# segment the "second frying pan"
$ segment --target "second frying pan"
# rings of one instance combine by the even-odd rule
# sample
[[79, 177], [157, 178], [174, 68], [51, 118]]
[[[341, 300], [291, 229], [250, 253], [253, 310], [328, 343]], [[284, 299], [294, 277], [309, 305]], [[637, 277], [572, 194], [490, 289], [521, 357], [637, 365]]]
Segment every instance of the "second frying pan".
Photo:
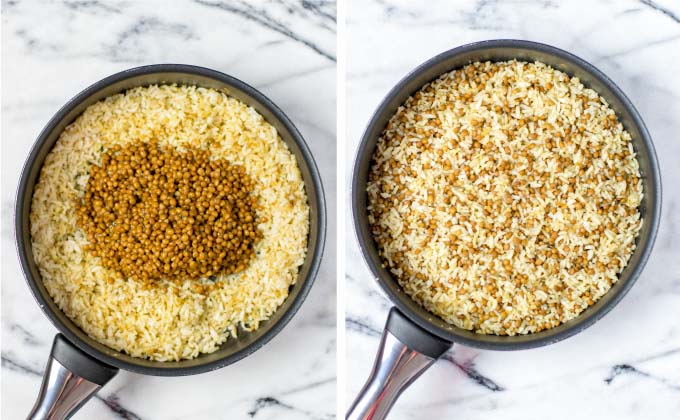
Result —
[[[513, 40], [493, 40], [470, 44], [444, 52], [421, 65], [409, 74], [394, 87], [376, 110], [365, 131], [358, 149], [352, 176], [352, 210], [356, 234], [365, 260], [379, 285], [395, 305], [391, 310], [383, 333], [374, 367], [363, 389], [348, 411], [347, 418], [353, 420], [383, 419], [400, 393], [417, 378], [455, 343], [482, 349], [503, 350], [516, 350], [548, 345], [569, 337], [583, 330], [601, 318], [621, 300], [639, 276], [651, 252], [660, 218], [661, 202], [661, 184], [658, 164], [650, 136], [640, 116], [623, 92], [605, 75], [586, 61], [557, 48], [533, 42]], [[510, 336], [483, 335], [459, 328], [426, 311], [403, 292], [388, 270], [384, 268], [368, 224], [366, 187], [372, 158], [377, 141], [387, 122], [401, 104], [424, 85], [444, 73], [476, 61], [504, 61], [514, 59], [531, 62], [539, 61], [581, 80], [584, 85], [596, 91], [607, 101], [631, 136], [638, 160], [643, 183], [643, 200], [639, 208], [644, 223], [637, 239], [636, 248], [627, 266], [619, 276], [619, 281], [597, 302], [577, 317], [554, 328], [533, 334]]]

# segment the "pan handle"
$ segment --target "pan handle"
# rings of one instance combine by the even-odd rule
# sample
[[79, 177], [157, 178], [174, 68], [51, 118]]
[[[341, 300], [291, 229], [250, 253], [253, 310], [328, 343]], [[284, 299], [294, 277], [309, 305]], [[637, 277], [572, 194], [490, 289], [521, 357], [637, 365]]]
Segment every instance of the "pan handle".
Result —
[[389, 314], [372, 371], [367, 381], [346, 415], [346, 420], [381, 420], [385, 418], [393, 404], [402, 392], [454, 344], [442, 339], [426, 331], [415, 324], [394, 307]]
[[104, 385], [118, 373], [118, 369], [103, 363], [91, 357], [74, 346], [61, 334], [56, 334], [50, 356], [48, 360], [38, 398], [32, 410], [26, 420], [61, 420], [70, 418], [76, 411]]

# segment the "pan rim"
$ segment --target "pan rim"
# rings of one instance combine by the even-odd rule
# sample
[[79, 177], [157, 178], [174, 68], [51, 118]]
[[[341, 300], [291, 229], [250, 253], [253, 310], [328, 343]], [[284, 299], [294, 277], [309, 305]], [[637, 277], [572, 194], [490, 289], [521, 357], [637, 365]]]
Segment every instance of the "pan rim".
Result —
[[[511, 39], [493, 39], [465, 44], [440, 53], [422, 63], [410, 71], [395, 84], [381, 101], [373, 113], [364, 131], [357, 147], [352, 169], [351, 190], [351, 203], [355, 237], [360, 248], [362, 257], [381, 289], [395, 306], [414, 323], [430, 333], [455, 343], [486, 350], [518, 350], [534, 348], [555, 343], [570, 337], [589, 327], [603, 317], [620, 302], [637, 280], [648, 260], [655, 241], [661, 218], [661, 181], [659, 165], [651, 137], [638, 111], [620, 88], [607, 76], [593, 65], [577, 56], [564, 50], [542, 43], [532, 41]], [[544, 53], [565, 60], [582, 68], [590, 75], [599, 81], [618, 99], [633, 118], [633, 123], [640, 133], [641, 141], [649, 155], [649, 174], [656, 197], [649, 207], [653, 214], [646, 243], [640, 254], [640, 258], [626, 282], [608, 302], [586, 318], [582, 318], [583, 312], [573, 320], [581, 319], [580, 323], [569, 326], [557, 333], [546, 336], [534, 333], [535, 337], [527, 338], [533, 334], [514, 337], [524, 337], [523, 341], [515, 342], [512, 337], [507, 337], [507, 341], [490, 342], [467, 337], [462, 334], [471, 332], [451, 325], [452, 329], [445, 329], [428, 321], [411, 310], [400, 295], [391, 288], [373, 263], [368, 247], [374, 247], [372, 239], [366, 240], [359, 229], [363, 222], [359, 209], [359, 194], [365, 194], [365, 185], [360, 185], [358, 173], [361, 164], [366, 157], [371, 132], [392, 100], [399, 96], [409, 83], [431, 68], [444, 61], [465, 53], [493, 48], [523, 49]], [[429, 315], [442, 320], [434, 314]], [[453, 331], [460, 330], [461, 334]]]
[[[22, 272], [34, 298], [51, 323], [75, 346], [96, 359], [127, 371], [156, 376], [182, 376], [203, 373], [221, 368], [243, 359], [262, 347], [283, 330], [300, 308], [312, 287], [318, 274], [325, 246], [327, 223], [327, 212], [324, 191], [320, 173], [310, 149], [301, 134], [290, 119], [277, 105], [261, 92], [248, 84], [232, 76], [209, 68], [187, 64], [165, 63], [140, 66], [118, 72], [104, 78], [88, 86], [67, 102], [54, 114], [36, 138], [22, 167], [13, 208], [15, 244], [19, 258]], [[318, 227], [314, 249], [307, 248], [307, 258], [311, 258], [307, 276], [303, 279], [298, 278], [296, 284], [301, 284], [300, 289], [290, 306], [270, 329], [247, 346], [221, 358], [207, 362], [190, 366], [178, 366], [161, 367], [164, 362], [158, 362], [159, 366], [144, 366], [105, 354], [83, 340], [58, 318], [49, 307], [47, 300], [52, 298], [42, 294], [30, 272], [28, 256], [24, 251], [26, 244], [22, 235], [22, 224], [23, 198], [27, 193], [29, 174], [42, 145], [67, 114], [93, 95], [111, 85], [135, 77], [164, 73], [175, 73], [208, 78], [243, 92], [272, 114], [277, 121], [289, 131], [291, 138], [300, 150], [303, 162], [298, 162], [299, 166], [305, 165], [309, 171], [317, 202], [309, 204], [312, 210], [316, 210]], [[124, 355], [131, 360], [137, 359], [132, 356]]]

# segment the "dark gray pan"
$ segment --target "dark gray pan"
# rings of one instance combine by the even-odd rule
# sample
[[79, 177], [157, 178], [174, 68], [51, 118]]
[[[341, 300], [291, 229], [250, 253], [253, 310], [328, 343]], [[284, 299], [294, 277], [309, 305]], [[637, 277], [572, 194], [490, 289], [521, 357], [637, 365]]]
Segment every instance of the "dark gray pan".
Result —
[[[395, 306], [390, 311], [382, 336], [373, 368], [367, 381], [347, 413], [347, 420], [380, 420], [386, 417], [393, 403], [404, 390], [455, 343], [483, 349], [500, 350], [517, 350], [552, 344], [580, 332], [601, 318], [620, 301], [639, 276], [650, 254], [659, 224], [661, 204], [661, 185], [658, 165], [651, 139], [640, 116], [621, 90], [605, 75], [587, 62], [569, 53], [547, 45], [527, 41], [509, 40], [494, 40], [469, 44], [443, 53], [422, 64], [400, 81], [388, 94], [373, 115], [363, 135], [357, 153], [352, 176], [351, 193], [353, 217], [357, 237], [363, 256], [377, 282]], [[512, 336], [482, 335], [453, 326], [425, 310], [404, 293], [390, 273], [383, 267], [368, 224], [366, 186], [373, 153], [378, 139], [387, 122], [403, 102], [425, 84], [445, 73], [476, 61], [503, 61], [512, 59], [543, 62], [570, 75], [579, 77], [584, 85], [593, 89], [606, 99], [632, 137], [642, 174], [644, 196], [640, 209], [644, 222], [638, 238], [636, 249], [619, 280], [606, 295], [576, 318], [552, 329], [533, 334]]]
[[[483, 349], [504, 350], [524, 349], [551, 344], [573, 335], [586, 328], [602, 317], [618, 303], [632, 286], [640, 274], [651, 252], [659, 223], [661, 207], [661, 183], [658, 164], [651, 138], [640, 116], [630, 101], [613, 81], [596, 68], [582, 59], [560, 49], [539, 43], [516, 40], [492, 40], [470, 44], [444, 52], [419, 66], [400, 81], [388, 94], [374, 113], [364, 133], [356, 155], [352, 178], [352, 207], [355, 230], [364, 257], [378, 283], [399, 310], [418, 326], [435, 335], [449, 341]], [[606, 295], [576, 318], [555, 328], [534, 334], [513, 336], [480, 335], [451, 325], [423, 309], [405, 294], [387, 270], [383, 268], [367, 222], [367, 204], [366, 185], [372, 156], [379, 136], [389, 119], [405, 100], [424, 85], [442, 74], [476, 61], [503, 61], [512, 59], [543, 62], [569, 75], [578, 77], [585, 86], [593, 89], [606, 99], [632, 137], [642, 175], [644, 196], [639, 210], [644, 220], [635, 251], [619, 280]]]
[[[321, 178], [310, 151], [301, 135], [284, 113], [264, 95], [240, 80], [216, 71], [196, 66], [173, 64], [160, 64], [136, 68], [117, 73], [98, 82], [84, 90], [58, 111], [40, 134], [32, 149], [23, 169], [17, 193], [15, 209], [15, 232], [18, 251], [23, 271], [32, 292], [39, 305], [58, 330], [72, 343], [91, 357], [115, 367], [143, 374], [173, 376], [196, 374], [217, 369], [235, 362], [256, 351], [281, 331], [300, 307], [311, 288], [321, 260], [326, 232], [326, 210]], [[273, 315], [254, 332], [240, 331], [238, 339], [229, 339], [214, 353], [202, 355], [194, 359], [175, 362], [159, 362], [132, 357], [103, 345], [92, 339], [67, 318], [48, 295], [33, 257], [30, 240], [29, 215], [32, 193], [45, 157], [54, 145], [63, 129], [82, 113], [90, 105], [104, 98], [138, 86], [172, 83], [213, 88], [239, 99], [255, 109], [278, 130], [280, 136], [295, 156], [303, 177], [311, 213], [307, 256], [299, 272], [297, 282], [290, 289], [289, 296]]]

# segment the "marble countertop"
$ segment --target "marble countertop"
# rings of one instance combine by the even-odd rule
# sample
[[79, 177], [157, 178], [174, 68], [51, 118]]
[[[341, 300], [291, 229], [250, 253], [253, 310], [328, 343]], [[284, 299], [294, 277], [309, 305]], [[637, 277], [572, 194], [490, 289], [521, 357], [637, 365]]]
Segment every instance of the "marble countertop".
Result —
[[[335, 4], [331, 1], [286, 1], [265, 3], [196, 1], [91, 1], [69, 0], [54, 2], [2, 0], [2, 223], [0, 233], [2, 260], [2, 419], [24, 418], [34, 402], [55, 331], [32, 298], [20, 270], [13, 240], [12, 211], [15, 191], [21, 167], [36, 136], [52, 115], [69, 99], [89, 85], [120, 70], [150, 63], [183, 63], [204, 66], [228, 73], [258, 88], [285, 111], [306, 138], [322, 174], [329, 213], [336, 207], [335, 137], [336, 109]], [[78, 419], [329, 419], [335, 417], [336, 383], [335, 240], [336, 222], [330, 216], [324, 262], [309, 297], [289, 325], [262, 349], [238, 363], [210, 373], [187, 377], [158, 378], [122, 372], [73, 418]]]
[[[680, 3], [672, 0], [580, 1], [495, 1], [491, 0], [410, 2], [389, 0], [368, 2], [352, 0], [347, 7], [347, 114], [346, 173], [349, 178], [356, 145], [374, 109], [394, 84], [414, 67], [440, 52], [470, 42], [488, 39], [509, 38], [533, 40], [563, 48], [589, 61], [613, 79], [631, 99], [643, 117], [652, 136], [660, 162], [663, 182], [663, 218], [652, 256], [636, 285], [616, 308], [594, 326], [569, 339], [547, 347], [515, 352], [496, 352], [456, 346], [403, 394], [389, 416], [390, 420], [455, 418], [466, 419], [618, 419], [677, 419], [680, 406], [680, 167], [677, 162], [680, 157], [680, 86], [676, 80], [680, 70]], [[347, 403], [354, 398], [369, 372], [390, 304], [378, 289], [360, 255], [348, 211], [345, 221], [346, 249]]]

